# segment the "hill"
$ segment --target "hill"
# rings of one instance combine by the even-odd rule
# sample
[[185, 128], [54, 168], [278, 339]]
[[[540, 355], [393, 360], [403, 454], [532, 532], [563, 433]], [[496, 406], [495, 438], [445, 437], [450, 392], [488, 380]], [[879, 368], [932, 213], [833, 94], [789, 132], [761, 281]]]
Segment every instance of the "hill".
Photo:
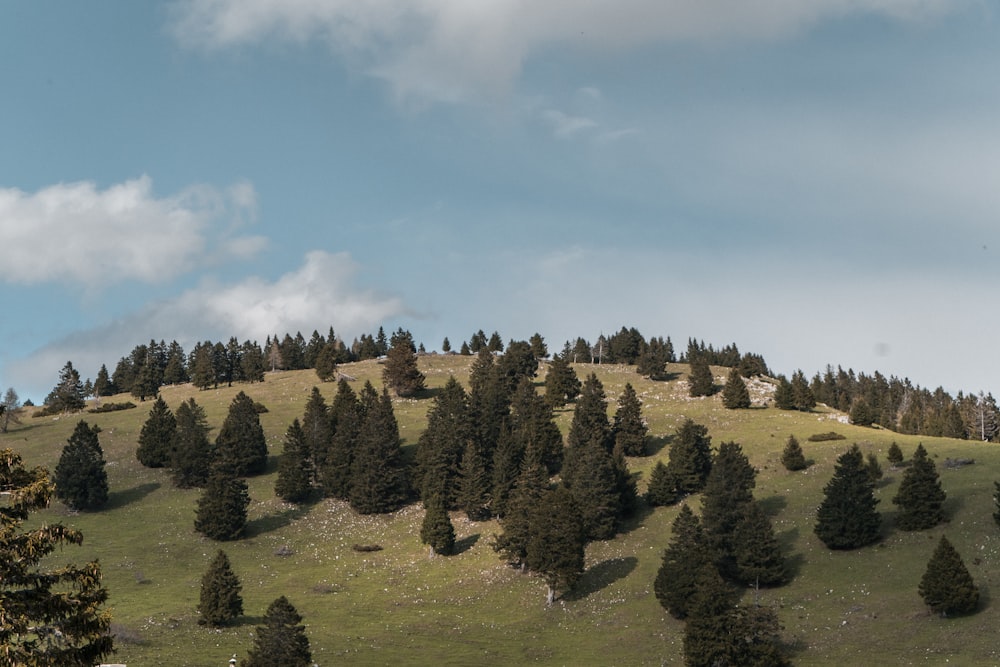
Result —
[[[199, 581], [219, 546], [192, 530], [197, 490], [174, 490], [167, 471], [146, 469], [135, 458], [136, 440], [152, 402], [148, 400], [134, 410], [28, 419], [0, 438], [0, 447], [19, 450], [28, 466], [53, 466], [79, 418], [100, 426], [111, 491], [109, 506], [100, 512], [73, 514], [57, 503], [37, 519], [58, 520], [84, 531], [84, 545], [56, 553], [55, 562], [100, 558], [118, 635], [116, 661], [133, 665], [223, 665], [233, 653], [244, 657], [268, 603], [285, 594], [303, 616], [317, 664], [681, 664], [682, 623], [669, 617], [656, 601], [651, 587], [678, 507], [642, 510], [616, 539], [589, 544], [585, 576], [575, 592], [546, 609], [544, 582], [504, 566], [489, 545], [497, 523], [472, 523], [454, 514], [459, 554], [430, 559], [418, 536], [423, 510], [417, 503], [390, 515], [358, 516], [344, 502], [324, 500], [301, 510], [274, 497], [276, 460], [288, 423], [301, 416], [311, 387], [319, 385], [329, 403], [336, 385], [318, 383], [314, 371], [269, 372], [264, 383], [200, 391], [188, 385], [162, 387], [161, 394], [173, 410], [191, 395], [205, 408], [211, 426], [220, 427], [233, 396], [241, 389], [268, 408], [261, 418], [272, 457], [266, 474], [248, 479], [252, 501], [248, 538], [223, 545], [243, 586], [246, 616], [238, 626], [213, 631], [197, 624]], [[909, 436], [846, 424], [842, 414], [821, 405], [809, 414], [760, 406], [769, 388], [758, 385], [754, 409], [724, 410], [719, 395], [691, 400], [686, 393], [687, 365], [671, 364], [669, 381], [649, 381], [627, 366], [574, 364], [577, 374], [597, 373], [612, 406], [627, 381], [636, 387], [653, 440], [649, 455], [628, 460], [641, 490], [655, 462], [667, 458], [671, 434], [686, 417], [707, 426], [714, 445], [731, 439], [740, 443], [759, 473], [755, 493], [769, 513], [796, 576], [788, 586], [759, 592], [761, 600], [776, 607], [796, 665], [994, 663], [1000, 660], [992, 635], [1000, 614], [990, 603], [991, 580], [1000, 574], [1000, 533], [991, 516], [1000, 452], [995, 445], [952, 439]], [[813, 534], [814, 515], [837, 456], [853, 441], [878, 456], [887, 472], [877, 491], [884, 519], [883, 538], [876, 546], [849, 552], [828, 551]], [[947, 494], [945, 523], [927, 532], [905, 533], [894, 529], [894, 497], [902, 472], [890, 469], [885, 457], [890, 443], [897, 442], [908, 458], [921, 441], [936, 462]], [[940, 534], [945, 534], [963, 557], [984, 596], [980, 613], [946, 621], [930, 614], [916, 592], [920, 578]], [[412, 448], [424, 427], [434, 392], [452, 375], [466, 384], [471, 357], [431, 355], [419, 359], [429, 389], [420, 398], [393, 400], [405, 445]], [[793, 433], [813, 463], [805, 472], [787, 472], [780, 463], [781, 449]], [[374, 360], [342, 366], [357, 389], [367, 378], [381, 386], [381, 366]], [[834, 430], [847, 439], [812, 443], [808, 436]], [[944, 458], [974, 458], [976, 464], [947, 470]], [[573, 412], [570, 406], [556, 413], [564, 434]], [[351, 547], [375, 543], [383, 550], [362, 553]], [[720, 387], [729, 369], [712, 368]]]

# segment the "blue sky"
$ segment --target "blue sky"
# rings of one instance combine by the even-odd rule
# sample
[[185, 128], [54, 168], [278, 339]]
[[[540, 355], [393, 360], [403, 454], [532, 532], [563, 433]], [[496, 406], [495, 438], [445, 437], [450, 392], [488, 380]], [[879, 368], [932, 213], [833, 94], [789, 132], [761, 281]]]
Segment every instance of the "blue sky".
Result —
[[480, 329], [517, 340], [539, 331], [554, 349], [579, 334], [592, 340], [626, 325], [682, 343], [690, 336], [763, 354], [774, 371], [815, 373], [828, 363], [908, 377], [923, 386], [993, 391], [1000, 376], [994, 287], [1000, 277], [1000, 77], [1000, 18], [994, 4], [967, 0], [765, 0], [753, 4], [718, 0], [552, 0], [544, 3], [357, 0], [199, 0], [81, 3], [0, 3], [0, 384], [37, 401], [49, 391], [67, 359], [87, 378], [151, 338], [193, 342], [333, 328], [347, 340], [380, 327], [406, 327], [431, 350], [447, 335], [455, 345]]

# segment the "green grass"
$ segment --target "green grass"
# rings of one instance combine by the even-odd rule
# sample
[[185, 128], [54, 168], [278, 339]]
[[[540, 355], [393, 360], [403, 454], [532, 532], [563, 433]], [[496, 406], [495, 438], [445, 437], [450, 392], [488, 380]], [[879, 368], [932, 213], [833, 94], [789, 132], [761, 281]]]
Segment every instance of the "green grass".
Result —
[[[167, 471], [144, 469], [135, 459], [136, 438], [152, 404], [148, 400], [135, 410], [31, 419], [0, 438], [0, 446], [20, 451], [28, 464], [52, 467], [78, 419], [100, 425], [111, 487], [110, 507], [100, 512], [71, 514], [57, 502], [36, 520], [61, 521], [84, 531], [84, 545], [56, 552], [53, 562], [101, 560], [114, 620], [130, 639], [119, 643], [115, 661], [137, 665], [223, 665], [234, 652], [243, 657], [252, 642], [252, 630], [273, 598], [285, 594], [303, 615], [317, 664], [605, 664], [640, 665], [681, 664], [682, 624], [666, 616], [651, 591], [677, 508], [662, 508], [637, 516], [615, 540], [591, 544], [586, 552], [588, 569], [577, 592], [546, 609], [544, 583], [503, 566], [489, 545], [496, 523], [471, 523], [453, 514], [461, 553], [430, 559], [418, 536], [422, 511], [417, 504], [387, 516], [357, 516], [343, 502], [323, 501], [301, 510], [274, 497], [274, 462], [266, 475], [250, 478], [250, 538], [218, 545], [192, 530], [197, 491], [174, 490]], [[683, 381], [687, 366], [671, 365], [673, 381], [650, 382], [626, 367], [576, 365], [580, 379], [593, 370], [603, 382], [612, 409], [626, 381], [636, 387], [655, 443], [653, 454], [628, 461], [641, 485], [657, 460], [667, 457], [669, 436], [687, 416], [707, 426], [714, 442], [739, 441], [759, 472], [755, 494], [767, 507], [797, 575], [788, 586], [761, 592], [762, 601], [776, 606], [796, 664], [996, 664], [1000, 657], [993, 635], [1000, 613], [992, 601], [992, 580], [1000, 574], [1000, 533], [991, 516], [1000, 451], [995, 445], [935, 438], [918, 438], [839, 423], [838, 414], [821, 407], [809, 415], [764, 408], [728, 412], [719, 397], [688, 399]], [[849, 552], [830, 552], [812, 534], [814, 513], [837, 458], [853, 441], [878, 454], [887, 475], [878, 489], [886, 534], [877, 546]], [[172, 408], [193, 394], [217, 429], [233, 396], [241, 389], [270, 409], [261, 418], [273, 456], [280, 453], [284, 431], [293, 418], [301, 416], [316, 376], [312, 371], [269, 373], [265, 383], [198, 392], [189, 386], [163, 388], [163, 397]], [[902, 472], [890, 469], [884, 455], [894, 439], [908, 458], [920, 440], [935, 459], [948, 497], [945, 507], [949, 522], [930, 531], [906, 534], [893, 529], [893, 497]], [[916, 592], [919, 579], [940, 534], [948, 535], [983, 591], [982, 611], [969, 617], [944, 620], [929, 614]], [[236, 626], [216, 631], [197, 625], [196, 609], [200, 577], [221, 545], [244, 585], [246, 620]], [[470, 357], [429, 356], [420, 360], [432, 394], [452, 374], [465, 381]], [[401, 434], [410, 449], [420, 435], [432, 398], [395, 401]], [[813, 466], [793, 474], [780, 465], [781, 452], [790, 433], [797, 437]], [[362, 362], [341, 368], [356, 378], [356, 390], [368, 378], [381, 387], [378, 363]], [[847, 436], [843, 441], [810, 443], [807, 436], [832, 430]], [[943, 469], [944, 457], [976, 458], [976, 464], [955, 470]], [[352, 550], [354, 544], [379, 544], [383, 551], [363, 553]], [[557, 412], [560, 428], [568, 428], [572, 407]], [[329, 402], [336, 385], [320, 386]], [[717, 384], [725, 382], [725, 369], [715, 368]]]

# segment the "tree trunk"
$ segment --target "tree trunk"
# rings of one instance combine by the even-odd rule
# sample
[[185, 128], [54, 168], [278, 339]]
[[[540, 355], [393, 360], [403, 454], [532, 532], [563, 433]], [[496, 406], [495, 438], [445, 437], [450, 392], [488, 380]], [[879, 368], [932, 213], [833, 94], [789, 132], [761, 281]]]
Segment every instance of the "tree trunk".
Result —
[[547, 592], [546, 605], [549, 606], [553, 605], [555, 594], [555, 590], [553, 586], [547, 584]]

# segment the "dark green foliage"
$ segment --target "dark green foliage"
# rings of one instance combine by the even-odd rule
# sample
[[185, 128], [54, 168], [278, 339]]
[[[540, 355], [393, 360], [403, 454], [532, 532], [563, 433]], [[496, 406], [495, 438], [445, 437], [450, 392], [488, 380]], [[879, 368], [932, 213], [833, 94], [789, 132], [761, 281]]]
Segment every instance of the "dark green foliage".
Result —
[[252, 475], [264, 472], [267, 462], [268, 451], [265, 437], [254, 402], [248, 395], [241, 391], [234, 398], [215, 442], [215, 457], [226, 465], [231, 466], [237, 476]]
[[456, 506], [458, 494], [460, 463], [467, 446], [474, 438], [467, 393], [452, 375], [435, 399], [428, 413], [427, 426], [419, 438], [417, 447], [415, 483], [425, 501], [438, 494], [449, 509]]
[[301, 625], [302, 617], [284, 595], [271, 602], [266, 612], [263, 625], [257, 627], [253, 646], [247, 658], [241, 662], [241, 667], [310, 667], [312, 659], [308, 638], [305, 633], [305, 627]]
[[787, 470], [792, 471], [804, 470], [808, 465], [801, 447], [794, 435], [790, 435], [782, 454], [782, 463]]
[[[389, 395], [384, 389], [381, 398], [362, 400], [363, 417], [352, 459], [348, 499], [352, 507], [361, 514], [384, 513], [395, 511], [403, 505], [408, 496], [408, 487], [405, 467], [402, 456], [398, 426]], [[368, 382], [362, 396], [377, 396]]]
[[466, 444], [459, 466], [458, 486], [456, 499], [458, 507], [465, 512], [470, 521], [487, 521], [490, 517], [490, 493], [492, 482], [490, 471], [480, 446], [474, 441], [470, 440]]
[[409, 397], [415, 395], [424, 388], [425, 378], [418, 368], [417, 359], [412, 340], [408, 333], [398, 332], [392, 336], [393, 342], [387, 353], [383, 373], [383, 383], [399, 397]]
[[849, 415], [850, 422], [855, 425], [860, 426], [871, 426], [877, 420], [878, 416], [863, 397], [858, 397], [853, 403]]
[[491, 352], [495, 352], [499, 353], [504, 351], [504, 345], [498, 332], [494, 331], [491, 335], [485, 347]]
[[540, 334], [536, 332], [529, 339], [529, 344], [534, 357], [539, 360], [547, 358], [549, 355], [547, 346], [544, 341], [544, 339]]
[[541, 499], [550, 488], [549, 478], [544, 468], [538, 464], [529, 464], [522, 470], [515, 483], [504, 513], [499, 521], [503, 531], [494, 541], [493, 548], [509, 563], [516, 566], [523, 565], [526, 557], [532, 519]]
[[99, 414], [133, 409], [137, 407], [134, 403], [128, 401], [124, 402], [119, 402], [105, 403], [96, 407], [87, 410], [88, 413]]
[[565, 357], [557, 354], [553, 356], [545, 376], [545, 399], [552, 406], [556, 408], [562, 407], [577, 397], [581, 390], [581, 384], [575, 372]]
[[337, 380], [337, 360], [340, 354], [339, 347], [335, 341], [331, 341], [324, 344], [318, 351], [314, 362], [314, 366], [318, 377], [321, 381], [326, 382]]
[[421, 542], [428, 545], [432, 554], [448, 555], [452, 553], [455, 543], [455, 532], [443, 500], [440, 496], [432, 496], [425, 504], [425, 514], [421, 527], [420, 536]]
[[665, 374], [667, 363], [673, 360], [672, 344], [665, 342], [658, 338], [651, 338], [640, 353], [636, 361], [636, 370], [639, 375], [655, 380]]
[[443, 339], [441, 347], [441, 351], [446, 354], [452, 352], [452, 347], [450, 342], [447, 336]]
[[856, 444], [838, 458], [833, 476], [824, 489], [824, 498], [817, 512], [817, 520], [814, 531], [827, 547], [833, 549], [853, 549], [873, 543], [880, 538], [881, 518], [875, 507], [879, 501], [874, 496], [872, 483], [860, 449]]
[[98, 436], [100, 429], [96, 426], [91, 427], [84, 420], [79, 421], [62, 452], [55, 470], [55, 495], [73, 510], [91, 510], [100, 508], [107, 502], [109, 489], [103, 453]]
[[678, 496], [676, 480], [662, 461], [657, 461], [650, 475], [645, 497], [647, 504], [652, 507], [673, 505], [677, 500]]
[[761, 355], [747, 352], [741, 358], [737, 367], [742, 376], [747, 378], [761, 376], [765, 376], [770, 374], [766, 363], [764, 359]]
[[897, 443], [894, 440], [889, 447], [887, 454], [887, 459], [892, 466], [898, 466], [904, 462], [904, 456], [901, 449]]
[[664, 552], [661, 564], [654, 582], [654, 593], [663, 608], [675, 618], [682, 619], [687, 616], [691, 600], [695, 592], [697, 576], [702, 565], [711, 564], [711, 553], [700, 521], [687, 504], [682, 507], [672, 526], [672, 538]]
[[247, 519], [247, 511], [250, 501], [246, 482], [238, 477], [233, 469], [229, 466], [222, 464], [213, 467], [201, 496], [198, 500], [194, 527], [196, 531], [215, 541], [228, 541], [240, 539], [244, 535]]
[[51, 413], [64, 412], [72, 412], [82, 410], [85, 406], [83, 387], [79, 374], [74, 368], [71, 362], [67, 361], [66, 365], [60, 370], [58, 383], [45, 399], [45, 404]]
[[502, 429], [494, 451], [491, 469], [491, 503], [490, 508], [493, 514], [501, 518], [506, 515], [510, 498], [516, 482], [521, 472], [529, 462], [525, 461], [525, 453], [523, 444], [512, 435], [509, 423], [505, 423]]
[[94, 383], [93, 392], [94, 396], [98, 398], [113, 395], [118, 393], [117, 389], [114, 385], [110, 378], [106, 365], [102, 364], [99, 370]]
[[304, 456], [313, 466], [314, 480], [318, 475], [318, 470], [326, 465], [329, 456], [333, 434], [334, 420], [322, 394], [317, 387], [313, 387], [305, 408], [302, 421], [302, 427], [305, 447]]
[[640, 401], [634, 389], [630, 383], [626, 383], [623, 392], [618, 400], [618, 406], [613, 421], [612, 430], [616, 450], [623, 452], [627, 456], [641, 456], [645, 454], [646, 442], [648, 435], [648, 430], [642, 415]]
[[[0, 488], [9, 493], [0, 507], [0, 634], [0, 655], [4, 656], [4, 664], [55, 667], [66, 665], [95, 665], [113, 652], [113, 640], [110, 633], [111, 615], [100, 607], [108, 600], [108, 591], [101, 586], [101, 569], [96, 560], [81, 566], [64, 564], [53, 568], [47, 557], [59, 547], [69, 544], [80, 545], [84, 537], [79, 531], [56, 524], [32, 522], [36, 526], [27, 530], [21, 529], [30, 514], [47, 507], [54, 489], [44, 468], [24, 469], [20, 456], [11, 450], [0, 450]], [[48, 642], [39, 638], [54, 636], [61, 634], [62, 642]], [[65, 563], [61, 553], [57, 560]], [[44, 560], [50, 565], [39, 567]]]
[[312, 481], [315, 477], [312, 461], [308, 455], [305, 434], [297, 417], [286, 431], [283, 453], [279, 460], [277, 478], [275, 485], [275, 491], [276, 495], [287, 502], [300, 503], [306, 502], [313, 497], [313, 488]]
[[715, 393], [716, 389], [713, 376], [708, 362], [704, 355], [699, 355], [689, 360], [690, 368], [688, 381], [689, 383], [689, 396], [694, 397], [710, 396]]
[[[345, 499], [349, 496], [351, 466], [362, 421], [362, 408], [357, 396], [346, 380], [342, 378], [338, 383], [338, 389], [329, 411], [333, 430], [328, 452], [322, 457], [317, 451], [314, 455], [317, 460], [320, 482], [324, 492], [327, 496]], [[369, 402], [373, 403], [378, 397], [369, 382], [364, 388], [370, 395]], [[307, 428], [307, 440], [311, 430]]]
[[610, 422], [607, 413], [607, 404], [602, 384], [595, 374], [591, 373], [584, 382], [581, 394], [575, 405], [574, 413], [567, 437], [567, 447], [562, 474], [564, 482], [572, 486], [577, 464], [585, 446], [594, 442], [609, 453], [613, 450], [613, 441]]
[[993, 515], [994, 521], [1000, 527], [1000, 482], [995, 481], [994, 484], [994, 496], [993, 496], [995, 513], [994, 511]]
[[877, 457], [873, 452], [869, 452], [866, 458], [866, 467], [873, 486], [877, 484], [879, 480], [883, 478], [883, 471]]
[[573, 476], [571, 480], [563, 479], [564, 483], [571, 493], [580, 516], [587, 539], [610, 539], [617, 531], [619, 518], [623, 512], [623, 504], [616, 473], [614, 460], [600, 441], [596, 439], [575, 448], [574, 455]]
[[733, 532], [731, 541], [734, 555], [734, 579], [748, 586], [775, 586], [785, 583], [788, 579], [788, 571], [785, 560], [770, 520], [756, 501], [752, 501], [746, 504]]
[[201, 580], [200, 597], [197, 609], [200, 615], [198, 624], [218, 627], [243, 615], [243, 601], [241, 595], [242, 586], [238, 578], [232, 570], [229, 559], [224, 551], [219, 550]]
[[731, 369], [722, 393], [722, 401], [725, 408], [732, 409], [745, 409], [751, 407], [751, 402], [749, 392], [743, 379], [738, 369], [735, 367]]
[[740, 445], [734, 442], [722, 442], [714, 459], [703, 491], [701, 521], [716, 564], [721, 574], [728, 578], [736, 578], [736, 552], [733, 540], [734, 531], [743, 518], [746, 506], [752, 502], [756, 474]]
[[910, 466], [905, 469], [897, 493], [892, 502], [900, 508], [895, 523], [902, 531], [923, 530], [933, 527], [943, 520], [942, 505], [947, 496], [942, 488], [935, 464], [928, 456], [922, 444], [918, 444]]
[[531, 517], [525, 560], [527, 567], [544, 578], [548, 587], [547, 602], [551, 604], [557, 590], [569, 590], [578, 582], [584, 570], [585, 560], [585, 537], [584, 528], [573, 498], [568, 489], [559, 487], [544, 493], [535, 507]]
[[164, 365], [162, 378], [163, 384], [172, 385], [181, 384], [189, 381], [189, 378], [186, 367], [186, 356], [182, 347], [177, 341], [172, 341], [167, 351], [167, 356], [165, 365]]
[[932, 610], [944, 617], [971, 613], [976, 610], [979, 600], [979, 591], [959, 554], [945, 536], [941, 536], [919, 585], [918, 591], [922, 599]]
[[504, 421], [508, 418], [510, 403], [510, 394], [492, 354], [485, 346], [472, 364], [469, 377], [470, 389], [468, 396], [469, 416], [472, 427], [472, 437], [477, 440], [486, 459], [492, 461]]
[[164, 400], [158, 396], [151, 410], [148, 418], [142, 428], [138, 439], [137, 458], [145, 467], [155, 468], [169, 466], [172, 459], [172, 454], [171, 450], [176, 431], [176, 419]]
[[538, 395], [532, 382], [527, 378], [522, 378], [511, 397], [509, 421], [512, 439], [523, 457], [544, 465], [549, 473], [555, 473], [560, 469], [563, 459], [563, 442], [562, 435], [554, 420], [553, 409], [544, 398]]
[[463, 342], [460, 348], [459, 354], [463, 356], [471, 356], [472, 352], [467, 342]]
[[207, 482], [212, 458], [211, 446], [208, 439], [209, 428], [203, 408], [190, 398], [178, 407], [175, 417], [177, 426], [172, 446], [172, 478], [175, 485], [180, 488], [202, 487]]
[[683, 495], [699, 492], [704, 486], [712, 466], [711, 439], [705, 426], [696, 423], [690, 419], [686, 419], [677, 432], [671, 445], [667, 469], [676, 482], [678, 494]]
[[511, 393], [518, 385], [522, 378], [532, 379], [538, 369], [538, 361], [533, 352], [529, 343], [525, 341], [511, 341], [503, 355], [499, 357], [497, 364], [499, 373], [507, 393]]
[[800, 369], [793, 374], [791, 382], [792, 396], [795, 409], [801, 411], [811, 411], [816, 405], [816, 401], [808, 382]]
[[845, 440], [847, 437], [836, 432], [830, 432], [822, 433], [810, 435], [807, 439], [810, 442], [824, 442], [841, 440]]
[[244, 341], [242, 348], [242, 352], [240, 358], [240, 368], [242, 375], [242, 380], [249, 383], [259, 382], [263, 382], [266, 362], [264, 353], [256, 342]]
[[795, 399], [792, 386], [785, 376], [781, 375], [777, 380], [778, 383], [774, 395], [775, 406], [779, 409], [786, 410], [791, 410], [795, 409]]

